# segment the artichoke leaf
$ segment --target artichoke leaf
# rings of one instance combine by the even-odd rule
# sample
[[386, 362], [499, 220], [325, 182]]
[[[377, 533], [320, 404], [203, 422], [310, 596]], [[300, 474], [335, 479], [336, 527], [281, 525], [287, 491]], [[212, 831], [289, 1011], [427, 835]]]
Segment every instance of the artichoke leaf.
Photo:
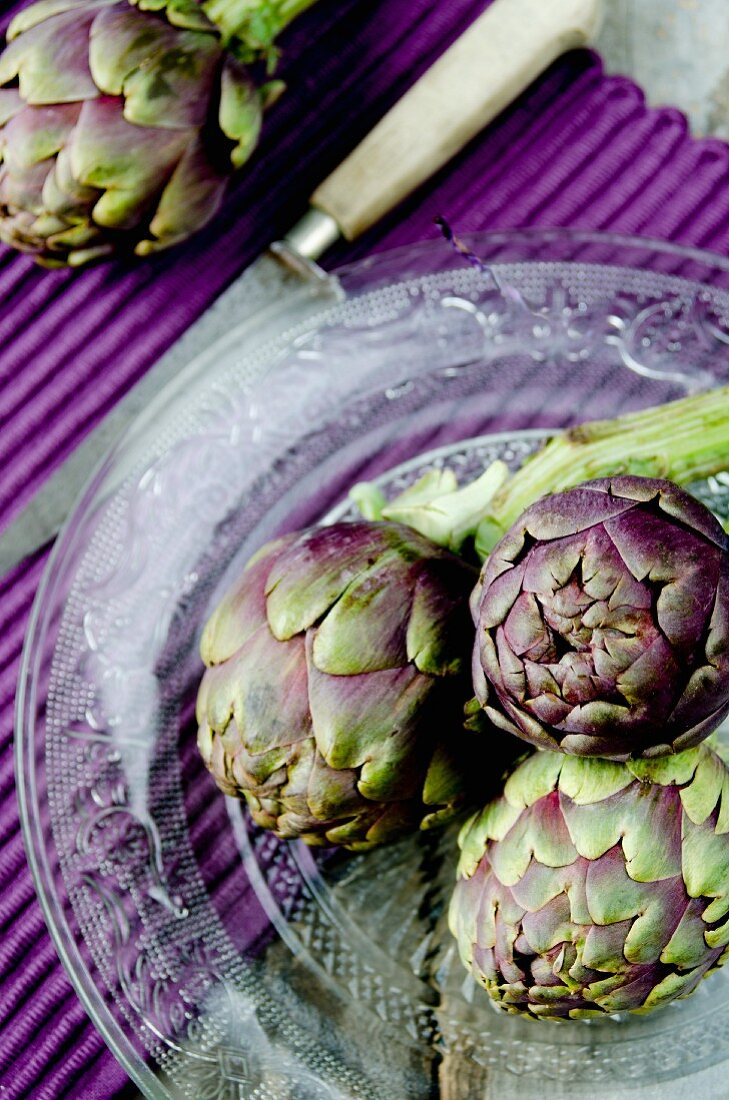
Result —
[[693, 747], [680, 753], [659, 757], [632, 759], [626, 762], [626, 766], [636, 778], [645, 783], [655, 783], [665, 785], [675, 784], [679, 786], [684, 786], [690, 782], [698, 766], [701, 751], [700, 747]]
[[312, 641], [311, 633], [307, 636], [308, 702], [314, 735], [319, 750], [331, 768], [362, 768], [359, 789], [367, 798], [387, 800], [412, 797], [423, 782], [422, 767], [415, 767], [418, 716], [430, 692], [430, 684], [410, 666], [351, 676], [334, 676], [321, 672], [316, 663], [316, 636]]
[[520, 817], [520, 809], [503, 798], [497, 798], [487, 804], [485, 808], [468, 819], [461, 828], [458, 841], [461, 852], [458, 865], [458, 876], [468, 879], [473, 875], [481, 860], [489, 840], [502, 840]]
[[703, 899], [689, 899], [678, 925], [660, 955], [660, 961], [666, 964], [675, 966], [682, 970], [690, 969], [702, 963], [706, 954], [706, 923], [703, 916], [705, 905]]
[[422, 672], [437, 676], [455, 675], [464, 669], [463, 637], [469, 635], [471, 624], [463, 594], [475, 577], [469, 578], [468, 567], [452, 559], [439, 562], [431, 561], [417, 571], [406, 635], [406, 649], [408, 658]]
[[400, 556], [394, 551], [388, 551], [380, 556], [377, 562], [349, 585], [321, 622], [316, 632], [313, 649], [313, 660], [319, 670], [334, 675], [345, 676], [403, 667], [408, 661], [406, 638], [412, 595], [411, 587], [402, 576]]
[[226, 185], [226, 177], [215, 170], [205, 152], [202, 142], [198, 139], [188, 147], [173, 172], [160, 197], [155, 214], [150, 223], [150, 239], [137, 245], [137, 254], [147, 254], [182, 239], [192, 231], [200, 228], [213, 217], [221, 205]]
[[274, 636], [282, 641], [314, 625], [342, 595], [349, 585], [375, 562], [383, 551], [382, 527], [363, 524], [340, 525], [335, 540], [325, 529], [295, 540], [272, 569], [266, 585], [267, 615]]
[[225, 61], [221, 76], [221, 87], [219, 111], [219, 120], [222, 131], [235, 143], [230, 155], [232, 166], [239, 169], [249, 158], [258, 141], [262, 123], [263, 103], [259, 92], [248, 75], [244, 67], [228, 55]]
[[518, 809], [526, 808], [556, 789], [562, 769], [567, 761], [567, 758], [557, 753], [538, 751], [522, 763], [512, 774], [507, 781], [504, 788], [504, 796], [510, 805]]
[[717, 805], [727, 778], [727, 770], [720, 758], [710, 751], [702, 750], [700, 754], [697, 766], [691, 781], [681, 789], [680, 796], [684, 811], [695, 825], [701, 825], [712, 813]]
[[704, 975], [702, 968], [685, 974], [672, 973], [665, 976], [650, 992], [646, 998], [643, 1007], [644, 1012], [655, 1009], [676, 999], [687, 996], [696, 986]]
[[563, 792], [577, 805], [585, 805], [599, 802], [625, 789], [634, 780], [630, 773], [623, 765], [603, 759], [567, 756], [559, 774], [559, 789]]
[[729, 912], [729, 846], [725, 835], [717, 835], [708, 822], [697, 826], [685, 815], [683, 822], [683, 876], [688, 894], [693, 898], [712, 898], [704, 912], [704, 920], [709, 924], [723, 919]]
[[12, 40], [0, 54], [0, 84], [8, 84], [17, 76], [21, 98], [30, 105], [49, 105], [91, 100], [100, 94], [90, 72], [88, 62], [88, 40], [91, 26], [98, 9], [94, 6], [84, 5], [78, 10], [69, 10], [38, 23]]

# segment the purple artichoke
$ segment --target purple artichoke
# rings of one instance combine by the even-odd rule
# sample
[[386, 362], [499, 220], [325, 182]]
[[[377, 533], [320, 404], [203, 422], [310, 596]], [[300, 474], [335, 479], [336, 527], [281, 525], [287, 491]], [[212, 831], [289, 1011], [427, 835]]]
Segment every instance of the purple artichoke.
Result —
[[[271, 35], [313, 0], [298, 0], [281, 16], [279, 0], [217, 1], [217, 11], [208, 3], [153, 0], [136, 7], [124, 0], [42, 0], [16, 15], [8, 31], [9, 44], [0, 57], [0, 239], [52, 266], [77, 265], [119, 251], [147, 254], [174, 244], [205, 224], [216, 213], [232, 171], [246, 162], [258, 139], [264, 102], [271, 88], [256, 88], [243, 61], [266, 51], [248, 23], [258, 15]], [[243, 20], [242, 38], [233, 36], [229, 25], [236, 9]]]
[[465, 967], [505, 1010], [539, 1018], [592, 1017], [625, 1010], [645, 1012], [692, 993], [703, 977], [727, 961], [729, 938], [729, 770], [708, 742], [674, 756], [619, 764], [540, 750], [518, 766], [507, 781], [502, 795], [473, 817], [460, 832], [461, 860], [448, 918]]
[[667, 481], [636, 477], [615, 477], [587, 483], [533, 503], [500, 541], [487, 560], [471, 604], [477, 631], [473, 665], [475, 694], [493, 723], [535, 745], [577, 755], [602, 756], [615, 760], [680, 751], [703, 740], [729, 714], [729, 538], [711, 513], [689, 494]]
[[464, 706], [470, 693], [469, 660], [473, 637], [467, 605], [477, 572], [464, 562], [403, 525], [353, 522], [304, 531], [264, 546], [207, 623], [200, 648], [207, 669], [198, 696], [198, 744], [205, 763], [224, 793], [245, 798], [256, 822], [285, 838], [301, 837], [310, 844], [338, 843], [353, 849], [369, 848], [412, 830], [447, 820], [460, 810], [476, 787], [480, 793], [502, 777], [505, 748], [464, 728]]

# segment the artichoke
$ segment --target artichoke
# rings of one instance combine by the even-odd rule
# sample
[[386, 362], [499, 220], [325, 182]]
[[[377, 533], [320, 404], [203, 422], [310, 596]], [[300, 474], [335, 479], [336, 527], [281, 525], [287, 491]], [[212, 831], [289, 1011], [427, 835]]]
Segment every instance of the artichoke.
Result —
[[622, 764], [539, 751], [520, 764], [507, 781], [503, 794], [465, 824], [460, 834], [461, 857], [448, 919], [464, 965], [503, 1009], [535, 1018], [592, 1017], [622, 1011], [645, 1012], [691, 993], [703, 977], [727, 960], [729, 937], [729, 770], [708, 742], [674, 756]]
[[473, 665], [475, 695], [494, 724], [536, 745], [576, 755], [603, 756], [615, 760], [677, 752], [694, 745], [716, 728], [729, 711], [729, 538], [712, 514], [688, 493], [667, 481], [638, 477], [615, 477], [590, 482], [533, 503], [500, 541], [487, 560], [471, 603], [477, 632]]
[[[246, 161], [257, 142], [263, 109], [272, 92], [272, 85], [256, 86], [244, 62], [269, 51], [271, 36], [311, 0], [256, 0], [255, 4], [216, 0], [218, 9], [189, 0], [148, 0], [136, 7], [124, 0], [42, 0], [19, 13], [10, 24], [7, 49], [0, 55], [0, 238], [49, 266], [78, 265], [121, 250], [144, 255], [176, 243], [202, 226], [215, 214], [232, 171]], [[231, 18], [235, 9], [243, 10], [237, 26]]]
[[247, 566], [238, 583], [211, 616], [202, 635], [201, 654], [207, 667], [198, 694], [198, 749], [220, 788], [227, 794], [245, 798], [256, 822], [285, 838], [301, 837], [310, 844], [339, 844], [354, 849], [367, 849], [411, 831], [450, 819], [467, 801], [471, 784], [481, 791], [501, 779], [508, 749], [464, 728], [464, 706], [470, 694], [469, 660], [473, 639], [467, 600], [477, 576], [474, 568], [401, 524], [362, 522], [312, 529], [267, 544]]

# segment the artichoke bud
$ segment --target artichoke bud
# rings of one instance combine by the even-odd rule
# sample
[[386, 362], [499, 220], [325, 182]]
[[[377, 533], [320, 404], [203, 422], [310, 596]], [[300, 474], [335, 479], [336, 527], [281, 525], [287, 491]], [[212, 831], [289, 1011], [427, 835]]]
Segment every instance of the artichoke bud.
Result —
[[449, 819], [497, 785], [518, 741], [476, 735], [464, 727], [464, 706], [470, 695], [469, 659], [473, 636], [467, 601], [477, 573], [470, 565], [401, 524], [363, 522], [312, 529], [279, 539], [260, 550], [208, 621], [200, 648], [206, 666], [198, 697], [199, 747], [206, 765], [223, 791], [246, 799], [255, 821], [284, 837], [301, 837], [309, 844], [337, 843], [360, 850]]
[[597, 480], [542, 499], [531, 505], [495, 546], [484, 567], [471, 604], [477, 634], [474, 653], [474, 690], [488, 717], [497, 726], [541, 747], [573, 754], [624, 760], [633, 755], [650, 757], [681, 751], [708, 736], [729, 713], [729, 538], [713, 515], [687, 492], [666, 481], [629, 476]]
[[691, 993], [705, 976], [724, 963], [729, 934], [729, 769], [709, 741], [672, 757], [619, 763], [540, 751], [517, 766], [500, 796], [466, 822], [459, 839], [461, 857], [448, 917], [464, 965], [500, 1006], [510, 1013], [554, 1019], [593, 1017], [624, 1011], [643, 1013]]
[[280, 81], [258, 86], [245, 63], [271, 54], [273, 38], [292, 17], [314, 1], [224, 0], [228, 19], [237, 12], [245, 42], [231, 34], [193, 0], [42, 0], [16, 15], [8, 31], [9, 44], [0, 56], [0, 239], [51, 267], [76, 266], [117, 253], [146, 255], [175, 244], [206, 224], [219, 209], [230, 178], [249, 158], [258, 141], [264, 110], [282, 92]]

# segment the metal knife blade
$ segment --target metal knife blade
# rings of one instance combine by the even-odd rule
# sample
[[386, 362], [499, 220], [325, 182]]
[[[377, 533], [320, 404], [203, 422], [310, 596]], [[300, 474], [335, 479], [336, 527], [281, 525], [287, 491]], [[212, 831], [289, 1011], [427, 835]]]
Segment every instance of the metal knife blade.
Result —
[[[160, 391], [179, 375], [184, 367], [212, 348], [218, 339], [235, 329], [242, 344], [258, 338], [273, 325], [287, 327], [319, 309], [324, 301], [340, 294], [337, 278], [327, 275], [312, 259], [321, 250], [309, 231], [303, 236], [300, 223], [286, 241], [276, 242], [243, 273], [155, 364], [120, 401], [41, 487], [0, 537], [0, 576], [57, 535], [95, 468], [128, 426], [136, 420]], [[338, 232], [329, 225], [329, 236], [321, 239], [326, 244], [334, 240]]]

